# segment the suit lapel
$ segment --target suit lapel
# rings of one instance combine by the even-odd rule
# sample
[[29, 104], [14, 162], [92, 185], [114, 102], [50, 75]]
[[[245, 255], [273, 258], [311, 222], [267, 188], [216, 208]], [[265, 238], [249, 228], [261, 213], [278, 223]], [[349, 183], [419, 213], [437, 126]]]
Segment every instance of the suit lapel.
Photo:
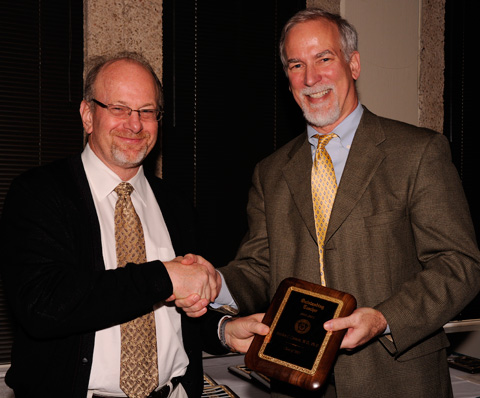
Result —
[[316, 240], [316, 236], [311, 191], [311, 184], [310, 180], [311, 176], [312, 158], [310, 144], [308, 141], [306, 132], [304, 133], [293, 148], [289, 155], [291, 159], [283, 168], [283, 174], [289, 188], [293, 200], [303, 220], [313, 239]]
[[68, 174], [63, 185], [70, 196], [71, 200], [75, 203], [77, 211], [81, 213], [81, 220], [88, 220], [87, 224], [89, 231], [85, 234], [91, 237], [90, 244], [92, 259], [85, 264], [91, 264], [95, 270], [105, 270], [105, 265], [103, 255], [101, 240], [101, 234], [100, 225], [95, 205], [91, 191], [80, 154], [72, 157], [68, 158], [68, 167], [59, 167], [57, 170], [63, 175], [68, 169]]
[[356, 133], [353, 142], [338, 189], [329, 224], [326, 237], [326, 242], [337, 231], [354, 207], [365, 191], [378, 167], [386, 155], [377, 147], [385, 138], [384, 134], [377, 117], [365, 109], [363, 116]]
[[158, 179], [153, 175], [146, 172], [145, 175], [150, 186], [151, 187], [159, 206], [166, 226], [170, 236], [175, 253], [180, 251], [179, 243], [181, 240], [176, 227], [176, 223], [174, 217], [175, 213], [171, 207], [171, 204], [166, 195], [166, 192], [161, 185], [162, 185], [159, 179]]
[[175, 190], [172, 186], [168, 186], [164, 181], [150, 173], [146, 172], [145, 175], [150, 185], [158, 203], [170, 237], [174, 250], [177, 255], [183, 255], [187, 253], [196, 251], [196, 247], [194, 225], [195, 221], [194, 218], [193, 209], [187, 205], [187, 202], [182, 202], [180, 198], [174, 195]]

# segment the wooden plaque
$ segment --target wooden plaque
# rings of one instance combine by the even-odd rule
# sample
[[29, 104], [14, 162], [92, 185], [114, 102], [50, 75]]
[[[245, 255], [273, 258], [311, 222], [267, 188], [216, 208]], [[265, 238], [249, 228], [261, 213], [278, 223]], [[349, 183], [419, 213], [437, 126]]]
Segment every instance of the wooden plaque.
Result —
[[256, 335], [245, 357], [245, 363], [248, 368], [272, 378], [292, 384], [307, 390], [316, 390], [323, 386], [326, 381], [346, 330], [335, 332], [328, 332], [323, 328], [323, 324], [331, 319], [350, 315], [356, 307], [356, 301], [353, 295], [294, 278], [288, 278], [281, 282], [265, 315], [263, 322], [270, 327], [270, 332], [265, 336]]

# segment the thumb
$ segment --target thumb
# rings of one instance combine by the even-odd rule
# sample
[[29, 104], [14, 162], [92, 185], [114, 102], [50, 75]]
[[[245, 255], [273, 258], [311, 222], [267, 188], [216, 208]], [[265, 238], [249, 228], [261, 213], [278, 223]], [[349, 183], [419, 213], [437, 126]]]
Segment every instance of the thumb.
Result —
[[174, 301], [176, 298], [174, 294], [173, 294], [165, 300], [167, 302]]
[[196, 262], [196, 256], [192, 254], [186, 254], [183, 258], [181, 262], [182, 264], [186, 265], [190, 265]]
[[324, 329], [328, 331], [337, 331], [347, 329], [351, 326], [351, 322], [349, 321], [348, 317], [342, 317], [338, 318], [332, 319], [324, 323]]
[[270, 328], [262, 322], [262, 321], [264, 317], [264, 313], [256, 313], [258, 314], [254, 314], [249, 317], [248, 331], [253, 334], [265, 335], [269, 333]]

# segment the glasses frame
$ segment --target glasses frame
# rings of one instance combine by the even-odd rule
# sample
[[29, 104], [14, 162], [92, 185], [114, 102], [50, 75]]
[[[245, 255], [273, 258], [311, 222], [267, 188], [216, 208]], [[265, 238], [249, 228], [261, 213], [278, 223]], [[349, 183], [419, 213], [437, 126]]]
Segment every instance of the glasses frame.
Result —
[[[91, 101], [103, 108], [108, 110], [114, 117], [127, 119], [131, 116], [132, 112], [137, 112], [139, 115], [139, 119], [143, 121], [150, 121], [147, 119], [142, 119], [142, 115], [146, 115], [145, 111], [146, 112], [156, 111], [156, 121], [160, 121], [163, 116], [163, 110], [155, 108], [154, 109], [136, 110], [124, 105], [105, 104], [93, 98]], [[113, 107], [119, 107], [123, 108], [127, 111], [128, 117], [124, 117], [117, 115], [115, 115], [111, 109]]]

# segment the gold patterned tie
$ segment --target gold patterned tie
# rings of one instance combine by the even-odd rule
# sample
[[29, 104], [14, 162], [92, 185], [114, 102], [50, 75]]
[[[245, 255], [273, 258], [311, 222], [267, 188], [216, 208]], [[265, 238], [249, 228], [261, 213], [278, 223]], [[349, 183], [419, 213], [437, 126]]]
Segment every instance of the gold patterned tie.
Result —
[[[154, 315], [151, 311], [150, 313], [121, 325], [121, 358], [120, 387], [129, 398], [145, 398], [158, 386], [158, 369], [156, 335]], [[114, 190], [119, 195], [115, 208], [115, 232], [117, 263], [118, 267], [123, 267], [130, 262], [138, 264], [146, 262], [145, 242], [141, 222], [135, 210], [130, 196], [133, 190], [133, 185], [122, 181]]]
[[325, 147], [332, 138], [337, 136], [333, 133], [326, 135], [315, 135], [314, 137], [318, 138], [318, 143], [312, 168], [311, 179], [313, 207], [314, 210], [315, 224], [319, 253], [320, 273], [322, 286], [326, 286], [324, 270], [324, 242], [332, 208], [335, 198], [337, 187], [335, 173], [331, 159]]

